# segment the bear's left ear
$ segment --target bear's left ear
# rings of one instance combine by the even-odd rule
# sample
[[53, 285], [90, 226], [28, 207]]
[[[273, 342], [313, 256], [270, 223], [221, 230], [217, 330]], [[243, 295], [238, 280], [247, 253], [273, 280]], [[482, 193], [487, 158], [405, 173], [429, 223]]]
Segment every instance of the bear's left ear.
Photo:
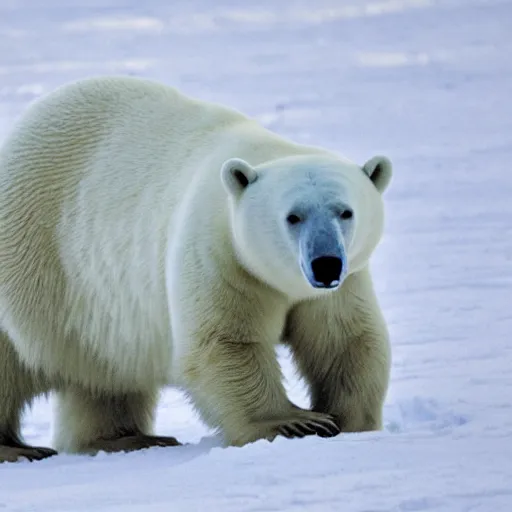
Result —
[[256, 180], [258, 176], [256, 171], [250, 164], [243, 160], [238, 158], [232, 158], [224, 163], [221, 169], [221, 180], [227, 192], [237, 198], [245, 189], [247, 187]]
[[363, 166], [363, 170], [374, 184], [378, 191], [382, 193], [386, 189], [390, 182], [392, 175], [392, 166], [391, 162], [387, 157], [381, 156], [375, 156], [366, 162]]

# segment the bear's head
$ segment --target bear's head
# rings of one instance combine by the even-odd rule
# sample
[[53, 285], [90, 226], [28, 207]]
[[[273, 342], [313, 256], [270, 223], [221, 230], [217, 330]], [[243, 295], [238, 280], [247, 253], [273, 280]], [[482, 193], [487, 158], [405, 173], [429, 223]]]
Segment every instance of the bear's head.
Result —
[[388, 159], [381, 156], [373, 157], [361, 167], [336, 156], [323, 154], [287, 157], [266, 162], [253, 167], [246, 161], [236, 158], [226, 161], [221, 170], [221, 179], [229, 198], [233, 244], [240, 263], [252, 274], [270, 286], [293, 298], [299, 299], [338, 289], [347, 274], [360, 270], [366, 265], [382, 234], [384, 213], [382, 194], [391, 180], [392, 166]]

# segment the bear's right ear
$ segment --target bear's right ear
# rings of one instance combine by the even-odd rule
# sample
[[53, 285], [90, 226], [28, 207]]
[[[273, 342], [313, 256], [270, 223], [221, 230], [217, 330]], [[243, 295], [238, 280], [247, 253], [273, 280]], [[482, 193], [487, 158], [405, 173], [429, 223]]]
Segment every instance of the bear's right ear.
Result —
[[366, 173], [377, 189], [381, 194], [387, 188], [391, 180], [392, 174], [392, 166], [391, 162], [387, 157], [378, 155], [372, 158], [365, 163], [362, 168], [365, 173]]
[[242, 193], [244, 189], [256, 180], [258, 176], [254, 168], [250, 166], [250, 164], [243, 160], [238, 158], [232, 158], [224, 163], [221, 169], [221, 180], [227, 192], [233, 196], [238, 197]]

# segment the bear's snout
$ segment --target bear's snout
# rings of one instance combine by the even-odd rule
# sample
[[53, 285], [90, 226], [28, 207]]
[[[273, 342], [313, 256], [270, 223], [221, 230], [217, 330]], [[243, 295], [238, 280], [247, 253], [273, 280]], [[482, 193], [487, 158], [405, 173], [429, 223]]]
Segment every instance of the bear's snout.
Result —
[[322, 256], [314, 259], [311, 264], [311, 268], [314, 279], [316, 282], [314, 287], [321, 288], [333, 288], [339, 285], [343, 268], [343, 263], [341, 258], [333, 256]]
[[348, 270], [344, 244], [343, 235], [338, 222], [329, 215], [318, 214], [307, 219], [301, 229], [299, 247], [301, 269], [310, 286], [316, 289], [327, 289], [332, 290], [339, 287]]

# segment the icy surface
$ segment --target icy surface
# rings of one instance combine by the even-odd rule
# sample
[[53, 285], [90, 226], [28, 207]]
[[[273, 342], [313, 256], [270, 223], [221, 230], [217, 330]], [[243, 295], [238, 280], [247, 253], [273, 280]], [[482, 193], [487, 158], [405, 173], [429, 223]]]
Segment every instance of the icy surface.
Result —
[[[257, 118], [273, 130], [303, 142], [325, 145], [361, 163], [376, 152], [388, 155], [395, 165], [394, 181], [386, 196], [388, 212], [385, 237], [372, 262], [375, 282], [392, 337], [394, 359], [383, 432], [339, 436], [329, 440], [315, 438], [256, 443], [240, 449], [221, 449], [179, 393], [171, 389], [163, 394], [158, 413], [158, 433], [175, 435], [189, 446], [92, 457], [60, 456], [38, 463], [0, 465], [0, 511], [229, 511], [458, 512], [510, 512], [512, 505], [512, 174], [507, 162], [512, 158], [512, 1], [505, 0], [265, 0], [238, 2], [231, 0], [88, 0], [2, 0], [0, 7], [0, 140], [29, 101], [65, 82], [92, 74], [121, 73], [153, 78], [179, 87], [189, 94], [229, 104]], [[52, 430], [51, 401], [39, 400], [25, 416], [24, 433], [29, 443], [49, 444]], [[281, 355], [290, 394], [299, 404], [308, 405], [306, 390], [296, 377], [286, 352]]]

